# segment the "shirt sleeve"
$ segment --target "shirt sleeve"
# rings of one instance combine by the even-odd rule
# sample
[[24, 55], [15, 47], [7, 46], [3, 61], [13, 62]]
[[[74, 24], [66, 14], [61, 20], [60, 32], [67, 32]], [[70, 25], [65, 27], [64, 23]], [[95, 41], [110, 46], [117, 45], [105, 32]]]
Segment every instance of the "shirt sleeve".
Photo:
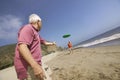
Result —
[[40, 40], [41, 44], [45, 44], [46, 41], [40, 36]]
[[33, 38], [33, 33], [32, 29], [29, 28], [31, 27], [25, 27], [21, 30], [20, 31], [18, 34], [18, 44], [19, 44], [23, 43], [28, 45], [29, 47], [32, 42]]

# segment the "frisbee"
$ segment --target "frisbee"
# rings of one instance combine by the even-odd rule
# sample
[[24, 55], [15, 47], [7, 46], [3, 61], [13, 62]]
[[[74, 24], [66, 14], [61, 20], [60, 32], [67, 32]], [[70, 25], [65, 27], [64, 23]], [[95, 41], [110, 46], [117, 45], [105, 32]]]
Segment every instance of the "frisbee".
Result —
[[70, 34], [67, 34], [63, 35], [63, 38], [67, 38], [71, 36]]

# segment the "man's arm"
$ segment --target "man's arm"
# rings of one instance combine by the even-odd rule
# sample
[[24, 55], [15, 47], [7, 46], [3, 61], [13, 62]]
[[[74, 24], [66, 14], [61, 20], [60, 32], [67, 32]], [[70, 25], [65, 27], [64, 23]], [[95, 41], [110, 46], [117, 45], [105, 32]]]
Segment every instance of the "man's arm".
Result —
[[26, 44], [19, 44], [19, 48], [20, 54], [30, 65], [32, 67], [36, 64], [37, 64], [37, 61], [36, 63], [32, 56], [31, 53]]
[[20, 55], [22, 55], [22, 56], [30, 65], [33, 69], [35, 75], [41, 78], [45, 77], [44, 76], [44, 73], [42, 68], [33, 58], [29, 49], [28, 50], [28, 46], [25, 44], [19, 44], [19, 47]]
[[56, 42], [48, 42], [46, 40], [44, 44], [47, 45], [56, 45]]

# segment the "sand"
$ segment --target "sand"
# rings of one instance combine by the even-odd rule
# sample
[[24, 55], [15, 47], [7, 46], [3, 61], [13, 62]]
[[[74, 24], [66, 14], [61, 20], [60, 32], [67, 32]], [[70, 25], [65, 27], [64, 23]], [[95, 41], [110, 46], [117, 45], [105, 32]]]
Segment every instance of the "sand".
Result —
[[75, 49], [73, 50], [73, 54], [69, 54], [69, 52], [68, 51], [64, 51], [56, 57], [48, 62], [47, 61], [47, 65], [51, 68], [52, 72], [53, 72], [51, 76], [53, 80], [120, 80], [120, 46], [110, 46], [108, 47], [89, 48], [81, 48]]
[[0, 71], [0, 80], [17, 80], [16, 72], [15, 71], [14, 67], [9, 67], [9, 68], [1, 70]]
[[[43, 57], [42, 61], [44, 66], [43, 67], [47, 69], [46, 73], [48, 77], [46, 80], [120, 80], [120, 46], [108, 46], [110, 47], [106, 47], [90, 48], [78, 48], [73, 50], [73, 54], [69, 54], [69, 52], [70, 51], [66, 50], [59, 52], [53, 53], [49, 55]], [[15, 67], [11, 67], [0, 71], [0, 80], [17, 80], [16, 75], [14, 68]]]

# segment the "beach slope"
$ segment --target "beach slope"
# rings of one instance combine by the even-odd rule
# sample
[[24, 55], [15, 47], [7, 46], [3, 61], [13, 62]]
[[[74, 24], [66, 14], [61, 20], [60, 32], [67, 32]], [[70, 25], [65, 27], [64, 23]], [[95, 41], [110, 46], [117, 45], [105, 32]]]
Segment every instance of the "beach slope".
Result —
[[47, 65], [51, 68], [52, 72], [53, 72], [51, 76], [53, 80], [120, 80], [120, 46], [108, 46], [106, 47], [89, 48], [81, 48], [75, 49], [73, 50], [73, 54], [69, 54], [69, 52], [68, 51], [64, 51], [56, 57], [51, 60], [47, 62]]

